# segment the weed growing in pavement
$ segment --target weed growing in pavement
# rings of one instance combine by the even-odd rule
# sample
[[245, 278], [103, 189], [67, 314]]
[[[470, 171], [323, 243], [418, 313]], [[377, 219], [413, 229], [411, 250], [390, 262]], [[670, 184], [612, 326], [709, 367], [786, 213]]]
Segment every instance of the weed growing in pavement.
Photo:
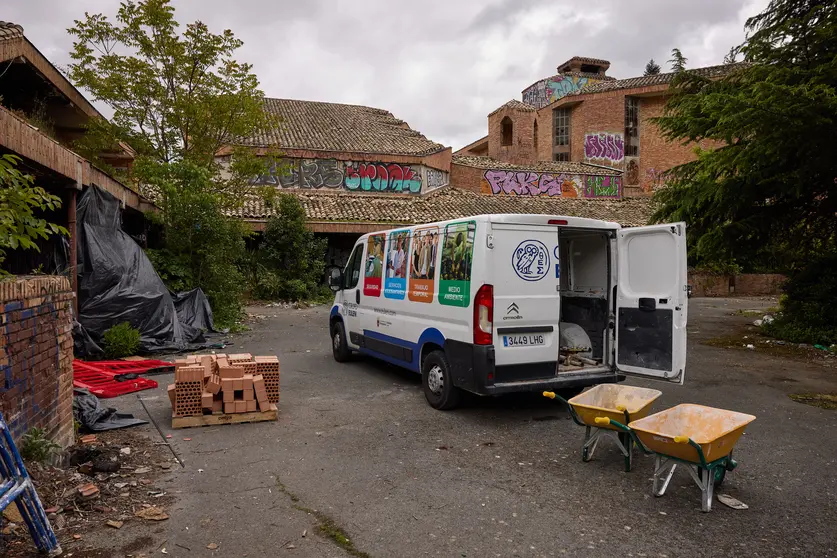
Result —
[[135, 355], [139, 348], [140, 344], [140, 332], [136, 329], [130, 326], [128, 322], [123, 322], [105, 331], [104, 336], [104, 344], [103, 348], [107, 358], [114, 359]]
[[36, 427], [31, 429], [22, 437], [20, 449], [20, 454], [25, 460], [42, 464], [46, 464], [54, 454], [61, 449], [59, 445], [47, 437], [45, 430]]

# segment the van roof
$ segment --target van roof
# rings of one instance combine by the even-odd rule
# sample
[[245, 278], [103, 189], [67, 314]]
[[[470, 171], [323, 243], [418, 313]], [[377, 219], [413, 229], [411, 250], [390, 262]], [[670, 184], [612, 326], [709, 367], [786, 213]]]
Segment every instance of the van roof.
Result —
[[548, 225], [550, 220], [566, 221], [565, 227], [580, 228], [603, 229], [607, 230], [620, 229], [621, 225], [615, 222], [595, 219], [556, 215], [530, 214], [483, 214], [450, 220], [414, 225], [403, 226], [372, 232], [361, 236], [364, 237], [394, 230], [403, 230], [413, 228], [420, 228], [436, 226], [440, 227], [452, 223], [458, 223], [466, 221], [479, 221], [497, 223], [538, 225]]

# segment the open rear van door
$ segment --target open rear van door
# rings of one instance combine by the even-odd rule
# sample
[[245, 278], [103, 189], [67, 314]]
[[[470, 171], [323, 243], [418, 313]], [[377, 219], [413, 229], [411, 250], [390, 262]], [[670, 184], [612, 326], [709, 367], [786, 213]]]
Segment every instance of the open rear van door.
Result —
[[684, 383], [686, 352], [687, 292], [686, 224], [676, 223], [623, 229], [617, 230], [617, 259], [618, 271], [615, 306], [616, 322], [616, 367], [623, 373], [679, 383]]

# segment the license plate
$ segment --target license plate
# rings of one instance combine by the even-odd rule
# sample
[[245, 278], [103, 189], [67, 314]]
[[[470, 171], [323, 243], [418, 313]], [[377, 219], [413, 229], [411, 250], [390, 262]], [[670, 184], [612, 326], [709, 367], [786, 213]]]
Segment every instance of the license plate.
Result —
[[541, 334], [534, 334], [530, 335], [503, 335], [503, 343], [505, 347], [541, 346], [545, 344], [545, 336]]

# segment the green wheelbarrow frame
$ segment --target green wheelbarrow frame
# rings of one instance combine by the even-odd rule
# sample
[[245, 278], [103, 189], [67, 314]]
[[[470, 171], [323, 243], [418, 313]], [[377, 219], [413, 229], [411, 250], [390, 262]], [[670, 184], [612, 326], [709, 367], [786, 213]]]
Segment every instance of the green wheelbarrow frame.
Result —
[[[582, 448], [582, 462], [590, 462], [601, 438], [608, 437], [612, 438], [623, 455], [625, 471], [630, 472], [632, 468], [633, 456], [633, 441], [631, 432], [620, 431], [592, 426], [581, 420], [568, 400], [553, 392], [544, 392], [544, 396], [552, 399], [556, 399], [563, 403], [568, 409], [574, 422], [580, 426], [585, 427], [585, 436]], [[626, 424], [630, 422], [630, 416], [628, 410], [624, 409], [622, 411], [625, 417]], [[621, 424], [613, 420], [615, 426]]]
[[630, 436], [645, 455], [655, 455], [652, 492], [655, 497], [663, 496], [670, 483], [675, 470], [678, 464], [684, 465], [694, 481], [701, 490], [701, 508], [703, 512], [711, 512], [714, 488], [721, 485], [725, 478], [726, 472], [734, 470], [738, 464], [732, 457], [732, 450], [725, 456], [711, 462], [707, 462], [701, 445], [689, 437], [681, 436], [675, 436], [674, 441], [678, 443], [689, 444], [696, 450], [701, 463], [697, 463], [661, 453], [648, 449], [629, 426], [605, 417], [597, 417], [596, 422], [602, 424], [606, 423], [619, 429], [626, 435]]

